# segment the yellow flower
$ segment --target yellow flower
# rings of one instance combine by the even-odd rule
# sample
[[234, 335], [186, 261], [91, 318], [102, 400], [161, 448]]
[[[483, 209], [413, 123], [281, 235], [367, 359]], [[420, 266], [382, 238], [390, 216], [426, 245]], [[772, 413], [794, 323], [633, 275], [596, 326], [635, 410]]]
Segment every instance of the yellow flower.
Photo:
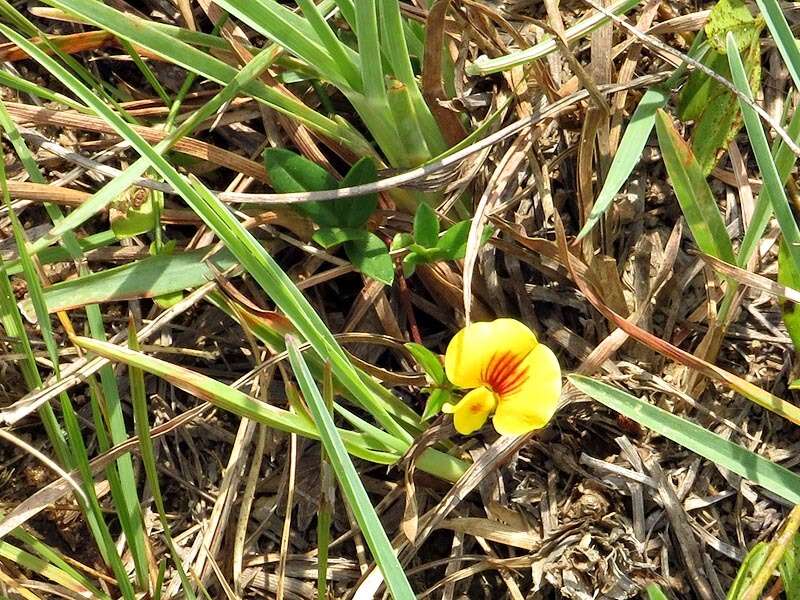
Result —
[[461, 330], [449, 343], [445, 357], [445, 368], [448, 379], [455, 385], [462, 388], [473, 388], [456, 405], [445, 405], [444, 411], [453, 414], [455, 428], [462, 434], [469, 434], [481, 428], [494, 410], [493, 425], [501, 435], [518, 436], [542, 427], [550, 420], [559, 402], [561, 391], [561, 372], [557, 359], [551, 350], [538, 342], [535, 335], [528, 327], [516, 320], [504, 318], [489, 322], [474, 323]]

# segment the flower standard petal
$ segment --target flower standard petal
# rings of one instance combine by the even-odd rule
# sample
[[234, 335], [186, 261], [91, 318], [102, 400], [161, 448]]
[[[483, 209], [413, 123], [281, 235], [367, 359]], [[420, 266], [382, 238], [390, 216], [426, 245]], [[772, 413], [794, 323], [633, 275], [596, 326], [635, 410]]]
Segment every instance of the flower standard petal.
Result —
[[490, 390], [484, 387], [478, 387], [467, 394], [454, 406], [450, 405], [444, 408], [444, 412], [452, 412], [454, 416], [454, 425], [457, 431], [464, 435], [468, 435], [481, 428], [486, 421], [491, 412], [497, 404], [497, 400], [495, 394]]
[[537, 345], [536, 336], [528, 327], [516, 320], [503, 318], [488, 322], [475, 323], [464, 328], [454, 336], [448, 346], [445, 356], [445, 368], [448, 379], [457, 386], [467, 388], [477, 387], [488, 383], [486, 376], [492, 365], [507, 356], [511, 356], [521, 360]]
[[494, 428], [502, 435], [514, 436], [522, 435], [546, 425], [552, 417], [557, 407], [561, 393], [561, 371], [556, 357], [552, 351], [543, 344], [538, 344], [528, 355], [521, 366], [527, 369], [524, 379], [510, 392], [499, 397], [497, 409], [493, 419]]

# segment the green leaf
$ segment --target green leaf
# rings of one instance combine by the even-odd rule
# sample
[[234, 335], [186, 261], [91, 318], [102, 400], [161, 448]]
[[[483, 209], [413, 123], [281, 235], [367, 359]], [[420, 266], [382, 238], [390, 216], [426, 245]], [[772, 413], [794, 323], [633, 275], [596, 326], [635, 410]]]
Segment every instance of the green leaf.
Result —
[[659, 143], [671, 182], [685, 218], [697, 245], [704, 252], [732, 264], [735, 260], [731, 241], [714, 197], [702, 171], [690, 148], [677, 132], [671, 119], [662, 109], [657, 112], [656, 125]]
[[648, 596], [648, 600], [669, 600], [665, 593], [661, 589], [657, 584], [649, 584], [646, 589]]
[[704, 29], [710, 43], [715, 50], [723, 54], [727, 53], [726, 46], [726, 37], [729, 32], [733, 33], [736, 38], [738, 47], [741, 50], [750, 46], [757, 41], [760, 30], [743, 0], [719, 0], [712, 9]]
[[581, 391], [606, 406], [724, 468], [729, 470], [780, 496], [793, 504], [800, 502], [800, 476], [692, 422], [672, 414], [617, 388], [581, 375], [570, 375], [567, 379]]
[[391, 285], [394, 278], [394, 264], [383, 241], [371, 232], [367, 232], [363, 238], [346, 242], [344, 248], [353, 265], [364, 274], [377, 280], [387, 285]]
[[783, 9], [776, 0], [755, 0], [766, 22], [776, 46], [780, 53], [793, 80], [796, 89], [800, 89], [800, 49], [787, 20]]
[[[231, 386], [189, 369], [136, 351], [107, 342], [81, 337], [75, 337], [75, 344], [100, 356], [135, 367], [159, 377], [175, 386], [203, 399], [221, 409], [241, 417], [247, 418], [284, 432], [294, 433], [313, 439], [319, 435], [314, 423], [309, 422], [306, 417], [277, 407], [252, 397]], [[341, 430], [340, 434], [350, 452], [364, 459], [383, 464], [391, 464], [397, 460], [397, 454], [372, 449], [363, 434], [348, 430]]]
[[783, 583], [784, 591], [787, 600], [800, 600], [800, 535], [795, 535], [792, 542], [787, 549], [779, 565], [779, 569]]
[[427, 262], [425, 257], [415, 252], [411, 252], [405, 256], [402, 262], [402, 266], [404, 277], [408, 278], [412, 276], [415, 270], [417, 265], [423, 264]]
[[314, 419], [322, 444], [344, 495], [364, 537], [383, 576], [391, 596], [396, 600], [414, 600], [415, 596], [410, 586], [393, 548], [370, 501], [359, 474], [356, 470], [349, 456], [326, 404], [303, 358], [296, 340], [289, 335], [286, 340], [290, 363]]
[[428, 420], [435, 416], [440, 412], [443, 405], [451, 401], [452, 395], [451, 389], [437, 388], [432, 391], [428, 397], [422, 417], [423, 420]]
[[445, 372], [439, 357], [434, 353], [420, 344], [410, 342], [403, 345], [405, 347], [435, 384], [440, 385], [445, 384]]
[[[800, 289], [800, 274], [795, 263], [791, 259], [785, 241], [781, 240], [779, 248], [778, 275], [778, 282], [784, 286], [796, 289]], [[800, 305], [783, 298], [781, 302], [781, 308], [784, 322], [796, 352], [800, 351]]]
[[131, 188], [118, 200], [112, 203], [110, 213], [111, 228], [117, 238], [122, 239], [130, 237], [151, 231], [155, 226], [155, 219], [152, 194], [145, 191], [146, 196], [143, 201], [139, 201], [139, 196], [144, 190], [137, 188]]
[[327, 249], [332, 247], [349, 241], [363, 239], [370, 233], [364, 229], [358, 229], [335, 227], [323, 227], [314, 233], [313, 240], [322, 247]]
[[432, 248], [436, 246], [439, 232], [439, 223], [437, 214], [430, 206], [425, 203], [421, 203], [417, 209], [414, 220], [414, 237], [416, 242], [425, 248]]
[[726, 600], [737, 600], [748, 586], [752, 579], [760, 569], [769, 552], [770, 546], [764, 542], [759, 542], [750, 550], [743, 560], [741, 565], [733, 582], [729, 588], [726, 596]]
[[[691, 142], [692, 150], [704, 174], [708, 175], [717, 164], [722, 153], [736, 136], [741, 128], [742, 120], [738, 99], [730, 90], [698, 69], [692, 74], [681, 96], [682, 107], [681, 120], [692, 119], [696, 121], [692, 131]], [[746, 48], [745, 62], [751, 89], [759, 89], [761, 76], [760, 47], [757, 34], [752, 44]], [[731, 77], [727, 56], [717, 52], [710, 52], [704, 63], [727, 80]], [[756, 34], [761, 30], [753, 24]]]
[[[214, 279], [214, 269], [223, 272], [235, 265], [236, 261], [228, 250], [220, 251], [208, 259], [208, 249], [159, 255], [58, 283], [44, 289], [44, 296], [49, 313], [72, 309], [91, 304], [124, 300], [158, 297], [193, 288]], [[33, 320], [33, 308], [30, 300], [26, 299], [20, 303], [20, 308], [29, 320]]]
[[[371, 215], [376, 209], [378, 202], [377, 193], [364, 196], [337, 199], [332, 202], [334, 211], [341, 227], [356, 228], [364, 226]], [[375, 182], [377, 178], [377, 173], [373, 159], [369, 158], [361, 158], [349, 171], [345, 177], [340, 183], [339, 188], [345, 188]]]
[[407, 233], [397, 233], [394, 237], [391, 243], [390, 248], [391, 251], [395, 251], [402, 250], [408, 247], [414, 243], [414, 239], [412, 235]]
[[[764, 181], [762, 192], [767, 194], [787, 246], [788, 253], [798, 269], [800, 269], [800, 230], [789, 203], [780, 173], [770, 150], [769, 143], [763, 129], [759, 116], [749, 103], [740, 98], [740, 105], [744, 119], [745, 125], [755, 158]], [[753, 96], [742, 61], [736, 48], [735, 38], [729, 33], [728, 38], [728, 58], [734, 84], [744, 97], [753, 102]]]
[[[338, 184], [331, 174], [317, 164], [294, 152], [285, 149], [269, 148], [264, 153], [265, 164], [273, 189], [279, 193], [284, 193], [331, 190], [338, 188]], [[307, 202], [291, 205], [296, 211], [308, 217], [321, 226], [332, 227], [340, 225], [340, 220], [335, 209], [333, 202]]]

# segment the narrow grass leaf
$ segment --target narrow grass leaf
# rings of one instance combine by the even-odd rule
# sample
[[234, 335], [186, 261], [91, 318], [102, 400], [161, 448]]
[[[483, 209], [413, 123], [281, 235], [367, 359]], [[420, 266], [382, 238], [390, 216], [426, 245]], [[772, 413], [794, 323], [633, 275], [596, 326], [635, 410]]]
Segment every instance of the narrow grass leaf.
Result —
[[699, 248], [704, 252], [729, 263], [735, 262], [732, 244], [713, 194], [700, 167], [691, 149], [678, 133], [671, 119], [663, 110], [658, 110], [656, 118], [656, 127], [660, 146], [665, 164], [674, 190], [687, 223]]
[[[740, 104], [752, 149], [764, 182], [762, 193], [766, 193], [769, 198], [792, 260], [800, 270], [800, 231], [789, 204], [781, 177], [772, 156], [767, 138], [758, 115], [751, 105], [740, 98]], [[743, 64], [739, 54], [733, 34], [727, 35], [728, 58], [734, 85], [748, 100], [753, 101], [753, 96]]]
[[584, 376], [571, 375], [568, 380], [582, 392], [608, 407], [724, 468], [728, 469], [778, 495], [794, 504], [800, 503], [800, 476], [692, 422], [672, 414], [617, 388]]
[[[133, 406], [135, 431], [138, 438], [142, 462], [167, 546], [176, 569], [183, 585], [182, 590], [189, 600], [194, 600], [196, 596], [184, 569], [181, 556], [174, 543], [164, 501], [161, 493], [156, 462], [156, 455], [150, 431], [150, 425], [143, 370], [131, 365], [128, 369], [130, 384], [131, 399]], [[136, 332], [131, 320], [129, 324], [128, 344], [132, 351], [139, 351]], [[160, 588], [156, 587], [156, 593], [160, 593]]]
[[[48, 0], [48, 4], [69, 12], [77, 14], [94, 24], [140, 47], [145, 48], [166, 60], [226, 86], [236, 76], [237, 70], [224, 62], [183, 42], [143, 20], [123, 13], [96, 0]], [[293, 99], [259, 81], [251, 80], [244, 86], [243, 91], [273, 108], [351, 147], [357, 138], [355, 150], [364, 150], [363, 141], [350, 126], [341, 121], [334, 121], [311, 109], [301, 102]], [[291, 11], [285, 11], [295, 17]], [[249, 6], [248, 2], [241, 6]]]
[[199, 181], [194, 180], [196, 194], [186, 194], [185, 198], [196, 212], [220, 238], [240, 262], [291, 321], [301, 335], [310, 342], [316, 353], [324, 360], [330, 360], [336, 380], [346, 387], [363, 407], [390, 433], [399, 439], [411, 441], [410, 435], [388, 412], [385, 404], [367, 387], [359, 374], [324, 323], [295, 285], [258, 241], [250, 234], [222, 203], [209, 192]]
[[303, 358], [296, 341], [290, 337], [286, 339], [290, 362], [301, 389], [319, 430], [320, 438], [342, 491], [356, 519], [391, 594], [395, 600], [413, 600], [415, 596], [379, 519], [369, 499], [360, 477], [348, 455], [344, 444], [338, 433], [330, 413]]
[[[585, 224], [578, 235], [578, 241], [586, 236], [594, 227], [602, 216], [608, 209], [636, 166], [640, 162], [642, 153], [655, 125], [656, 112], [664, 107], [684, 74], [688, 65], [684, 62], [674, 71], [666, 82], [648, 89], [643, 95], [626, 128], [605, 180]], [[708, 44], [704, 42], [702, 34], [698, 34], [688, 53], [690, 57], [700, 60], [708, 50]]]
[[793, 35], [783, 9], [777, 0], [755, 0], [758, 7], [766, 22], [768, 28], [793, 80], [796, 89], [800, 89], [800, 51], [797, 40]]
[[669, 600], [668, 596], [667, 596], [657, 584], [650, 584], [646, 589], [648, 596], [648, 600]]
[[[197, 287], [214, 279], [214, 270], [224, 272], [236, 264], [232, 254], [223, 250], [208, 258], [208, 248], [195, 251], [153, 256], [106, 270], [63, 281], [44, 289], [44, 299], [50, 312], [72, 309], [90, 304], [155, 297]], [[31, 300], [25, 299], [19, 303], [20, 308], [29, 320], [35, 317]]]
[[[121, 362], [160, 377], [175, 386], [224, 410], [288, 433], [294, 433], [318, 440], [318, 434], [313, 423], [300, 416], [260, 401], [232, 387], [214, 379], [172, 363], [106, 342], [80, 336], [73, 339], [75, 344], [94, 353], [114, 361]], [[398, 455], [373, 450], [366, 446], [361, 435], [350, 431], [342, 431], [341, 434], [350, 452], [361, 458], [382, 464], [392, 464], [397, 461]]]
[[[765, 192], [763, 186], [755, 203], [755, 208], [749, 224], [739, 248], [737, 259], [739, 266], [745, 267], [755, 251], [773, 214], [772, 205], [768, 197], [761, 197]], [[785, 184], [795, 164], [797, 156], [782, 139], [773, 146], [773, 157], [780, 176], [781, 182]], [[800, 142], [800, 111], [795, 110], [786, 129], [791, 139]]]

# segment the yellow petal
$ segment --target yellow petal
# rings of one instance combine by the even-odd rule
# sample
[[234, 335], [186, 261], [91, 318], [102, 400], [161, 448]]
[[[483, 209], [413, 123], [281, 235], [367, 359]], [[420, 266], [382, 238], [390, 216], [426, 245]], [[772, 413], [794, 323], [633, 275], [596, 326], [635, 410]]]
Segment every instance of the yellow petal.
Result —
[[468, 435], [481, 428], [486, 421], [490, 413], [495, 407], [497, 403], [495, 395], [489, 390], [483, 387], [479, 387], [471, 391], [462, 398], [455, 406], [451, 406], [444, 411], [447, 412], [452, 412], [454, 416], [454, 424], [457, 431], [464, 435]]
[[504, 318], [489, 322], [475, 323], [459, 331], [452, 339], [448, 346], [445, 357], [445, 368], [448, 379], [457, 386], [467, 388], [477, 387], [489, 383], [486, 379], [486, 372], [491, 363], [509, 354], [521, 359], [537, 345], [535, 334], [525, 325], [513, 319]]
[[556, 357], [552, 351], [543, 344], [538, 344], [526, 357], [523, 364], [527, 369], [526, 377], [511, 393], [500, 396], [493, 422], [495, 429], [502, 435], [515, 436], [522, 435], [546, 425], [554, 414], [561, 395], [561, 371]]

